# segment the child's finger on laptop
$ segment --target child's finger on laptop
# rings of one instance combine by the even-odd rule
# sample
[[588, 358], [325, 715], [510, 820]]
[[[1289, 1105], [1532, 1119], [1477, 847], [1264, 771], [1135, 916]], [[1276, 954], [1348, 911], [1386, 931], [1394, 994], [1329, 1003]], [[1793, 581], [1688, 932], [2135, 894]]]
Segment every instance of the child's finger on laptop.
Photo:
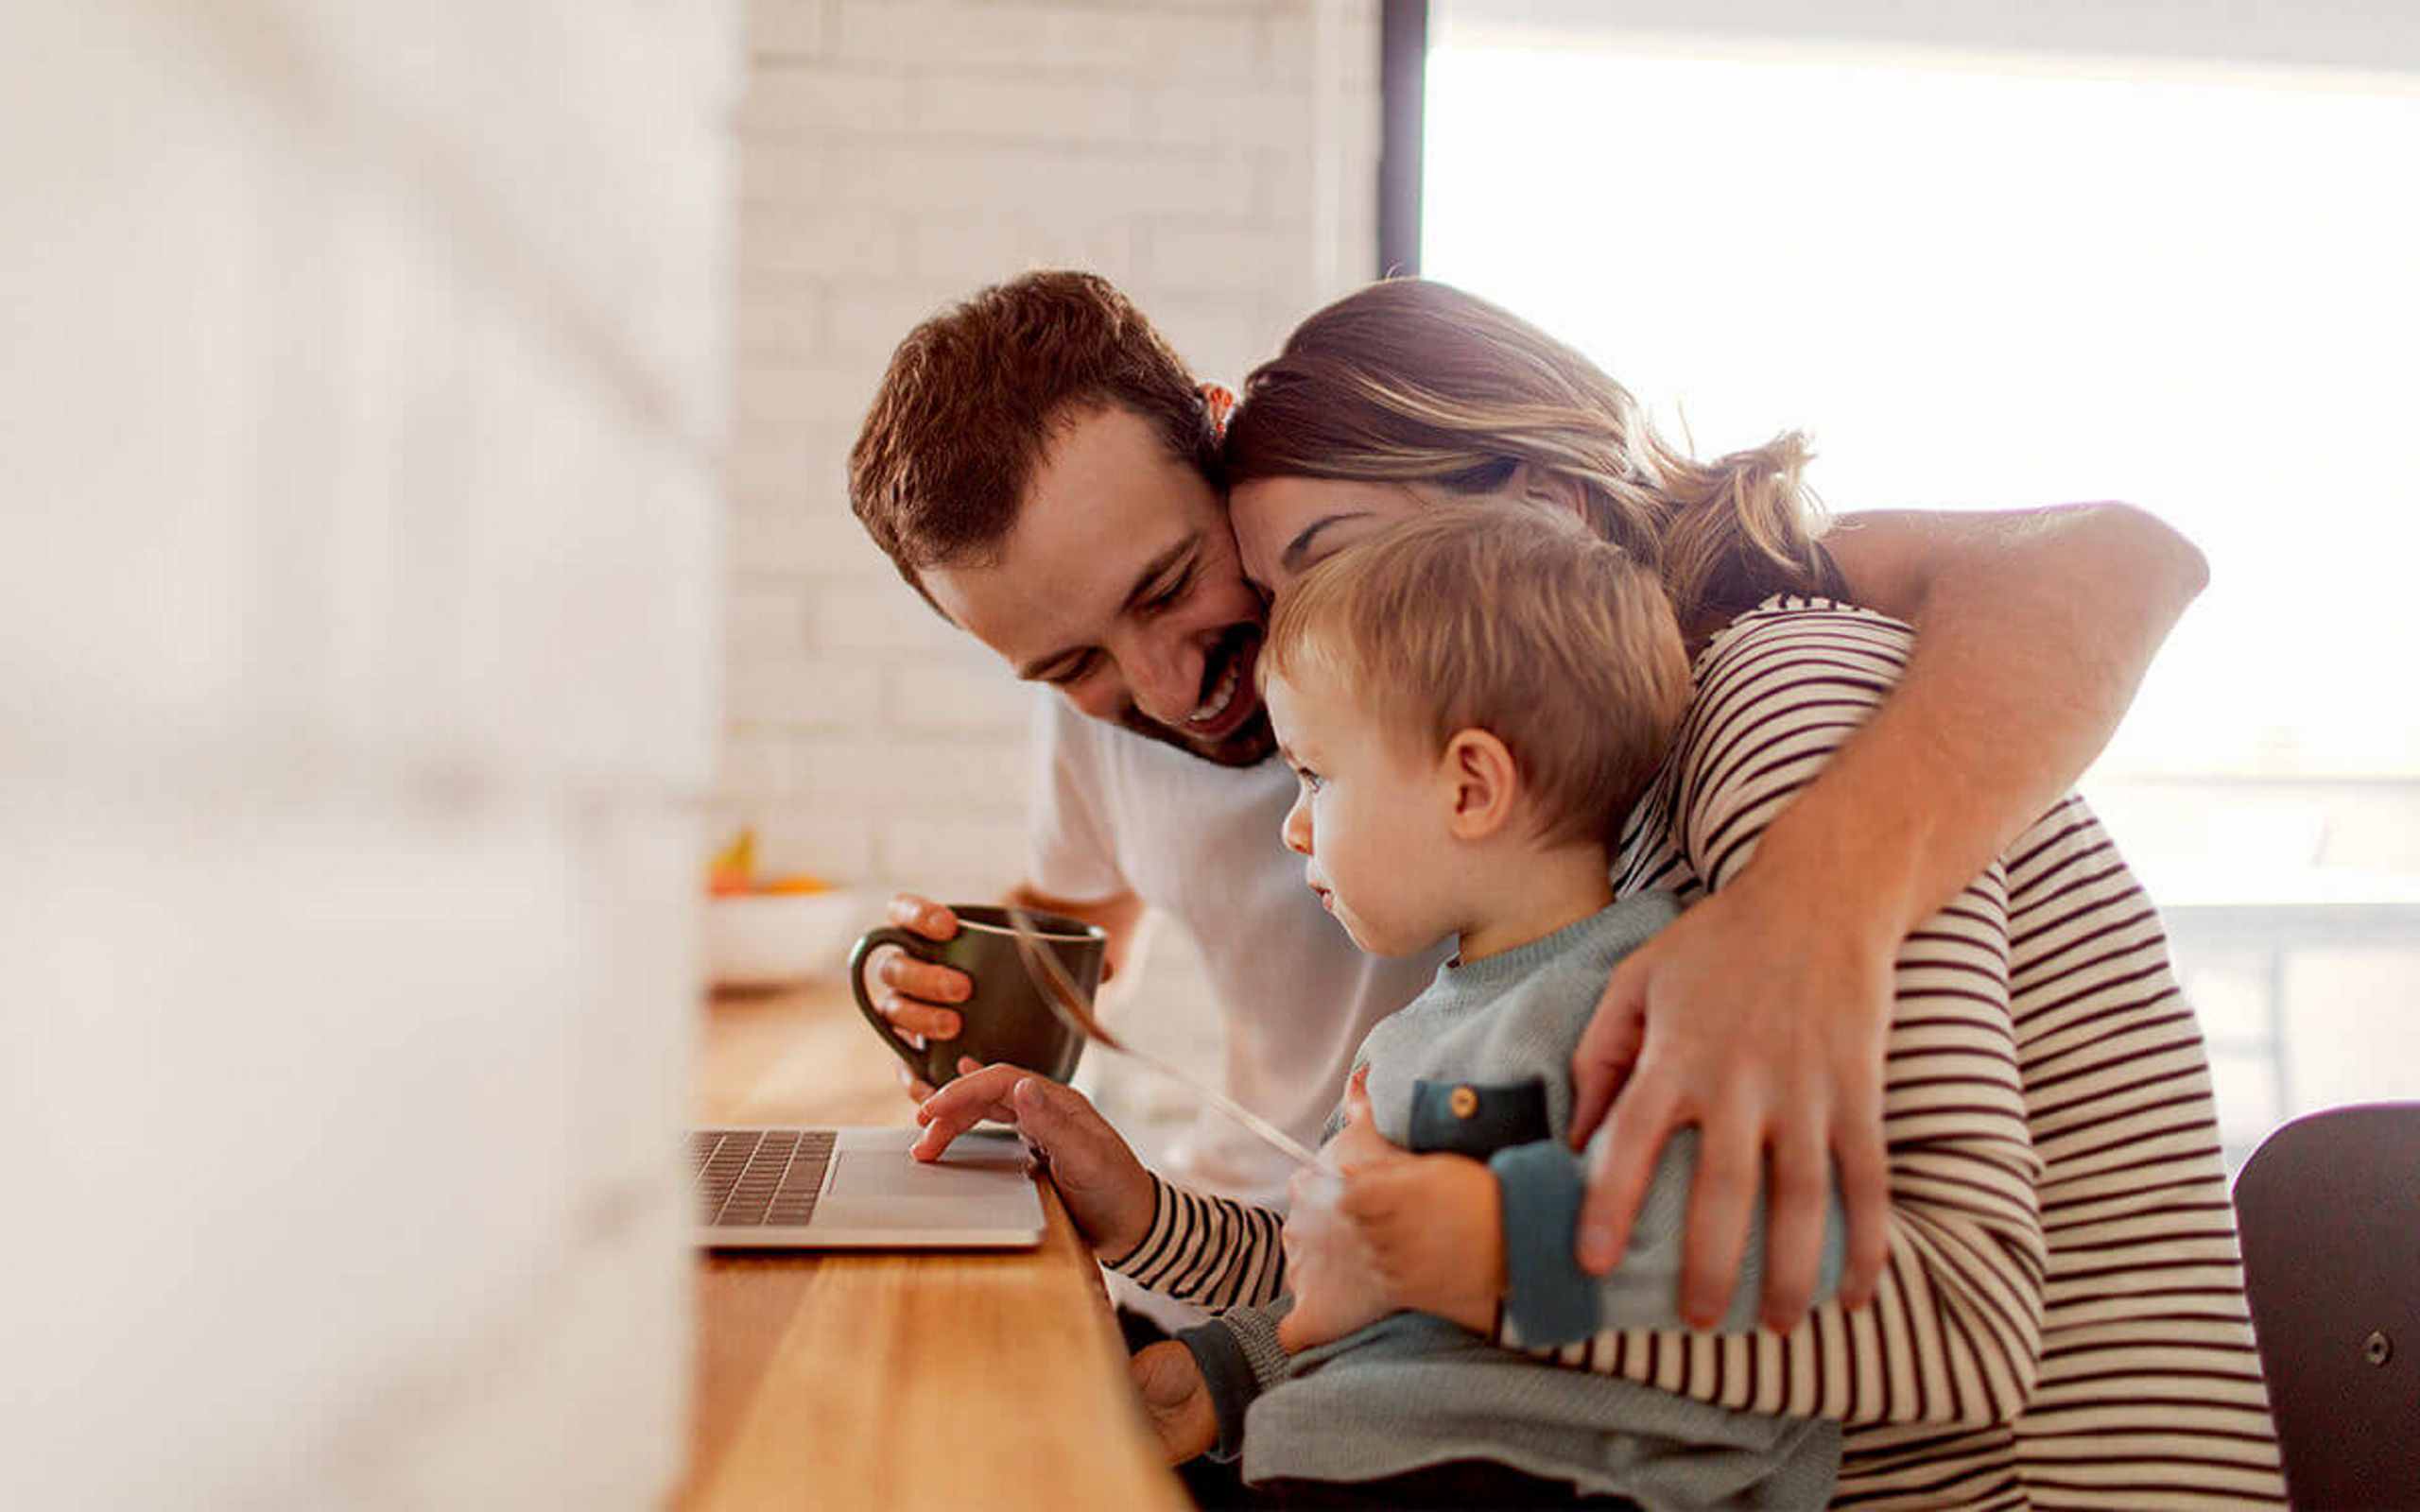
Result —
[[921, 1160], [936, 1160], [959, 1135], [986, 1118], [1012, 1124], [1016, 1121], [1007, 1094], [1015, 1082], [1028, 1074], [1016, 1067], [1003, 1064], [981, 1067], [966, 1072], [925, 1100], [914, 1116], [926, 1129], [910, 1150]]

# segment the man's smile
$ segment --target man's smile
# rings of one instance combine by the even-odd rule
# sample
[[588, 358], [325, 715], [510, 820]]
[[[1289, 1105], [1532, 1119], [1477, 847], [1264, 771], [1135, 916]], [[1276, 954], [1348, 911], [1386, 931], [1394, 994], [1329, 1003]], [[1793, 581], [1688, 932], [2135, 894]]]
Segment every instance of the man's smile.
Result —
[[1202, 696], [1194, 711], [1184, 719], [1182, 729], [1198, 740], [1216, 741], [1233, 733], [1258, 710], [1258, 699], [1252, 681], [1260, 640], [1258, 627], [1239, 625], [1221, 637], [1205, 659]]

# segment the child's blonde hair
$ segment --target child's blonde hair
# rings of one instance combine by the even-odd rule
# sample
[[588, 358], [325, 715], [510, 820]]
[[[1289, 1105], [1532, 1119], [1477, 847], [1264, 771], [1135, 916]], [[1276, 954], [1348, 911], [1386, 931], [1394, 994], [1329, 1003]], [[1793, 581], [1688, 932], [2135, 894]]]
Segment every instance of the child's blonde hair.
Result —
[[1653, 572], [1566, 514], [1541, 507], [1446, 504], [1419, 512], [1317, 565], [1291, 585], [1275, 606], [1260, 662], [1262, 675], [1326, 674], [1391, 733], [1437, 754], [1461, 729], [1484, 729], [1505, 743], [1516, 765], [1541, 839], [1609, 841], [1665, 758], [1691, 694], [1687, 663], [1675, 614]]

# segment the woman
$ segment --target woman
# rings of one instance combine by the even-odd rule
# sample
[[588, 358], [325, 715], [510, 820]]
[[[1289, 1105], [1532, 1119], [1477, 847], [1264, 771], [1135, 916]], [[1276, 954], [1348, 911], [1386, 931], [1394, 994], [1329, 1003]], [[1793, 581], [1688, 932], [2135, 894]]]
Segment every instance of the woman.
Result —
[[[1783, 1335], [1604, 1336], [1566, 1352], [1570, 1362], [1726, 1404], [1842, 1418], [1850, 1428], [1840, 1502], [2013, 1505], [2237, 1504], [2281, 1499], [2273, 1433], [2249, 1331], [2203, 1051], [2153, 913], [2089, 812], [2070, 796], [1925, 899], [1896, 954], [1896, 994], [1969, 993], [2005, 1005], [2031, 1140], [2044, 1254], [1987, 1260], [1947, 1234], [1973, 1208], [1936, 1148], [1959, 1131], [1959, 1057], [1976, 1053], [1912, 1012], [1890, 1026], [1891, 1057], [1944, 1057], [1939, 1095], [1897, 1096], [1883, 1114], [1893, 1188], [1889, 1259], [1869, 1314], [1830, 1303]], [[1796, 437], [1702, 465], [1659, 440], [1626, 392], [1580, 355], [1504, 311], [1443, 285], [1408, 281], [1374, 285], [1313, 316], [1251, 380], [1225, 438], [1232, 514], [1245, 566], [1269, 591], [1397, 517], [1446, 496], [1494, 496], [1571, 509], [1660, 572], [1694, 639], [1714, 638], [1699, 662], [1699, 704], [1662, 780], [1624, 830], [1618, 886], [1672, 888], [1703, 910], [1754, 879], [1789, 823], [1784, 811], [1881, 701], [1910, 654], [1905, 627], [1832, 602], [1843, 580], [1798, 477], [1806, 454]], [[2000, 908], [1938, 907], [1979, 874]], [[1613, 984], [1647, 970], [1642, 950]]]

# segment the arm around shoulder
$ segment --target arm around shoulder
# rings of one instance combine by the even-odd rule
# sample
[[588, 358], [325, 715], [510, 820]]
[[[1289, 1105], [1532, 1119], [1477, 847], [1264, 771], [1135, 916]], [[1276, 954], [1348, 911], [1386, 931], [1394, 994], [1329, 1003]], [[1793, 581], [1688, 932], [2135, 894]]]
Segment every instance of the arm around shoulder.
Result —
[[2209, 576], [2206, 558], [2188, 540], [2140, 507], [2111, 502], [1976, 513], [1893, 511], [1843, 516], [1824, 541], [1857, 603], [1910, 624], [1916, 645], [1897, 686], [1766, 844], [1774, 871], [1814, 855], [1835, 879], [1846, 866], [1858, 886], [1830, 888], [1831, 896], [1875, 899], [1903, 931], [1937, 908], [2074, 783], [2113, 735], [2157, 648]]
[[[1841, 574], [1853, 601], [1922, 628], [1937, 597], [1992, 599], [2013, 587], [2021, 594], [2030, 587], [2113, 586], [2136, 612], [2162, 624], [2171, 624], [2209, 580], [2207, 558], [2190, 540], [2145, 508], [2119, 501], [2099, 501], [2008, 510], [1968, 511], [1869, 510], [1840, 516], [1821, 541]], [[2103, 606], [2115, 619], [2121, 606]]]
[[[1877, 1132], [1889, 1158], [1881, 1278], [1867, 1320], [1837, 1299], [1814, 1308], [1737, 1370], [1703, 1361], [1722, 1404], [1864, 1423], [1918, 1421], [1973, 1428], [2008, 1420], [2024, 1407], [2039, 1367], [2047, 1247], [2040, 1216], [2039, 1172], [2016, 1056], [2009, 968], [2007, 877], [1996, 861], [1968, 875], [1951, 899], [1886, 949], [1881, 1014], [1887, 1036], [1871, 1058], [1892, 1069]], [[1690, 722], [1675, 756], [1683, 799], [1673, 835], [1692, 870], [1714, 891], [1691, 915], [1718, 902], [1760, 866], [1763, 853], [1890, 693], [1907, 648], [1906, 630], [1870, 613], [1842, 609], [1786, 610], [1747, 621], [1707, 657]], [[1598, 1338], [1588, 1361], [1614, 1373], [1666, 1383], [1658, 1361], [1680, 1360], [1678, 1383], [1699, 1380], [1699, 1352], [1722, 1344], [1691, 1336], [1677, 1351], [1616, 1336]], [[1803, 1007], [1773, 1019], [1774, 1034], [1808, 1016]], [[1771, 975], [1774, 961], [1758, 961], [1753, 974]]]

